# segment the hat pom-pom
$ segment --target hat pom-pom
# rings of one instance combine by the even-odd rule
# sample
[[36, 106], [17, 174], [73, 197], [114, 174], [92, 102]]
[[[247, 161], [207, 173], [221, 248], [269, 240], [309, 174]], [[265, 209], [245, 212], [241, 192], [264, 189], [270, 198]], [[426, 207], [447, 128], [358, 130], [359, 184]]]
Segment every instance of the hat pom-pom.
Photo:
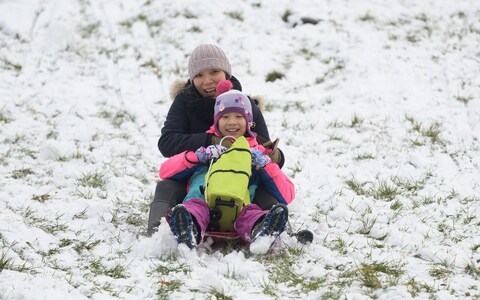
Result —
[[233, 85], [231, 81], [227, 80], [223, 80], [219, 82], [216, 87], [216, 91], [217, 95], [219, 95], [223, 93], [228, 91], [233, 88]]

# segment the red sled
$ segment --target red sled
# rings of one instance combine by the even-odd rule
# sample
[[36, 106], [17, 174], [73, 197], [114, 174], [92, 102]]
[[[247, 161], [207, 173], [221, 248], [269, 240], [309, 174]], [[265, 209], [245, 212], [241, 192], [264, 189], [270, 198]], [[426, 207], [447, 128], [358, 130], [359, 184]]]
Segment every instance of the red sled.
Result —
[[234, 232], [208, 231], [203, 234], [202, 245], [206, 248], [213, 252], [227, 247], [225, 246], [242, 247], [248, 244], [246, 242], [239, 238], [238, 233]]
[[230, 232], [212, 231], [206, 231], [204, 235], [204, 239], [208, 237], [216, 238], [220, 238], [226, 240], [236, 240], [240, 238], [236, 232]]

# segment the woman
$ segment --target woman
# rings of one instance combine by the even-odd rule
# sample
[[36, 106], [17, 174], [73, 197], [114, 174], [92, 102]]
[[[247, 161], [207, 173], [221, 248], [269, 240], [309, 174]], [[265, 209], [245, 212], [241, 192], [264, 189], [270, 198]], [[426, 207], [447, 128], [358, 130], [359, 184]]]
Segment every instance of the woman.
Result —
[[[167, 218], [172, 232], [178, 243], [184, 243], [190, 248], [195, 248], [202, 238], [207, 230], [222, 231], [233, 231], [237, 233], [240, 240], [247, 244], [254, 241], [257, 237], [266, 235], [276, 237], [284, 231], [288, 220], [288, 210], [286, 206], [294, 199], [294, 185], [275, 163], [265, 154], [266, 149], [257, 142], [255, 133], [250, 130], [253, 123], [252, 106], [247, 96], [238, 90], [230, 90], [231, 82], [226, 80], [218, 84], [217, 89], [221, 94], [216, 99], [214, 123], [208, 132], [220, 137], [232, 136], [236, 139], [243, 137], [245, 142], [244, 147], [250, 147], [251, 157], [240, 150], [226, 152], [227, 148], [219, 145], [211, 145], [207, 147], [201, 147], [194, 152], [188, 150], [171, 157], [162, 164], [159, 171], [160, 178], [165, 179], [188, 180], [188, 191], [183, 203], [174, 207], [171, 214]], [[201, 189], [206, 186], [206, 174], [210, 172], [209, 167], [210, 161], [219, 157], [225, 152], [218, 162], [225, 172], [219, 173], [212, 171], [209, 180], [217, 178], [217, 173], [224, 180], [228, 180], [231, 189], [226, 193], [230, 196], [236, 195], [238, 207], [234, 208], [225, 208], [221, 223], [218, 219], [211, 220], [209, 206]], [[269, 210], [262, 210], [257, 204], [250, 204], [261, 182], [279, 202]], [[245, 180], [245, 173], [238, 172], [238, 168], [245, 172], [251, 164], [251, 171], [249, 179]], [[217, 196], [226, 195], [218, 190], [212, 193]], [[232, 166], [229, 158], [237, 156]], [[239, 156], [247, 160], [237, 160]], [[226, 92], [221, 93], [222, 85]], [[226, 206], [215, 206], [219, 209]], [[216, 201], [210, 201], [211, 206]], [[230, 168], [237, 169], [229, 172]]]
[[[213, 115], [216, 95], [216, 86], [221, 80], [229, 79], [232, 83], [234, 89], [241, 91], [241, 84], [232, 74], [232, 69], [229, 61], [222, 49], [214, 45], [208, 44], [203, 44], [194, 49], [190, 56], [188, 65], [189, 79], [185, 85], [180, 90], [175, 92], [174, 100], [170, 108], [158, 142], [159, 151], [167, 158], [187, 150], [194, 151], [198, 148], [220, 143], [220, 138], [210, 133], [205, 133], [214, 122]], [[157, 183], [154, 199], [150, 207], [147, 235], [153, 234], [160, 223], [160, 219], [166, 215], [172, 207], [182, 202], [186, 195], [187, 183], [173, 180], [166, 179]], [[257, 134], [259, 142], [269, 148], [269, 157], [281, 167], [284, 162], [283, 154], [270, 140], [269, 133], [262, 114], [256, 103], [252, 101], [253, 120], [255, 124], [252, 129]], [[266, 189], [263, 185], [259, 185], [253, 203], [257, 204], [263, 209], [269, 209], [279, 202]], [[223, 145], [228, 147], [232, 145], [224, 142]]]

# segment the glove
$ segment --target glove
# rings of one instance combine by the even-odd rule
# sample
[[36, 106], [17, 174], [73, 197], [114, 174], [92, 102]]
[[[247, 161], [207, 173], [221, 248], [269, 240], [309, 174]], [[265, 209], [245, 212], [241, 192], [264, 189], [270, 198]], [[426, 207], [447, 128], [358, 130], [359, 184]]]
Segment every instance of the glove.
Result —
[[224, 152], [228, 150], [226, 147], [219, 145], [211, 145], [207, 147], [201, 147], [195, 151], [196, 156], [197, 155], [199, 162], [203, 163], [207, 163], [208, 162], [212, 159], [220, 157], [220, 155]]
[[277, 148], [278, 142], [279, 144], [279, 140], [278, 138], [274, 141], [269, 141], [262, 144], [266, 149], [266, 154], [270, 157], [271, 161], [277, 164], [281, 163], [282, 157], [280, 150]]
[[252, 157], [252, 165], [258, 169], [265, 167], [267, 164], [272, 162], [271, 158], [269, 156], [262, 153], [257, 149], [253, 148], [255, 149], [251, 149]]
[[[217, 136], [213, 135], [211, 139], [211, 141], [212, 145], [216, 145], [221, 143], [220, 142], [222, 138]], [[229, 139], [227, 138], [223, 140], [222, 145], [228, 148], [230, 148], [232, 144], [232, 141]]]

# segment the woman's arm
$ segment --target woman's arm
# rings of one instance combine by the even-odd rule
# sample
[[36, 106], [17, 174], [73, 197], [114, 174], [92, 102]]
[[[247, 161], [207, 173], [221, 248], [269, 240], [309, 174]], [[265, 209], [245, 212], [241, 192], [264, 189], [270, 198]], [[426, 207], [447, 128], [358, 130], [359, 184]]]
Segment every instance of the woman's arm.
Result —
[[268, 141], [270, 138], [268, 129], [262, 113], [259, 107], [256, 105], [254, 101], [252, 101], [252, 109], [255, 126], [255, 127], [251, 129], [260, 136]]
[[203, 132], [199, 133], [192, 133], [189, 129], [189, 122], [187, 112], [187, 108], [185, 102], [180, 99], [175, 99], [172, 104], [167, 115], [167, 117], [161, 132], [161, 135], [158, 142], [158, 147], [163, 156], [170, 157], [183, 151], [188, 150], [194, 151], [200, 147], [210, 145], [211, 135]]

